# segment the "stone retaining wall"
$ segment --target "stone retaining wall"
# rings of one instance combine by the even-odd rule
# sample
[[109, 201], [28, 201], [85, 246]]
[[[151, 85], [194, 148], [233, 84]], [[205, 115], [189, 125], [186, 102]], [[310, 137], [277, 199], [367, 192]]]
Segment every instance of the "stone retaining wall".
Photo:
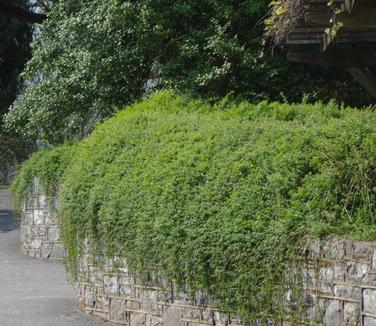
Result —
[[79, 260], [79, 307], [87, 313], [93, 314], [117, 324], [136, 326], [201, 326], [213, 325], [222, 326], [228, 325], [237, 326], [243, 325], [235, 314], [224, 312], [211, 306], [209, 298], [202, 293], [197, 294], [195, 298], [190, 298], [187, 294], [177, 291], [171, 283], [165, 282], [164, 286], [154, 286], [141, 281], [128, 270], [126, 262], [119, 258], [112, 260], [108, 260], [102, 257], [90, 255], [87, 250], [84, 257]]
[[[79, 305], [82, 310], [118, 324], [133, 326], [195, 326], [214, 325], [218, 326], [243, 325], [235, 314], [221, 311], [213, 307], [208, 297], [201, 293], [192, 298], [178, 291], [169, 283], [157, 287], [143, 282], [128, 270], [126, 263], [123, 259], [108, 260], [96, 253], [93, 257], [85, 243], [85, 253], [79, 262]], [[336, 239], [313, 244], [304, 266], [302, 266], [304, 289], [302, 294], [305, 314], [308, 319], [304, 324], [335, 326], [376, 326], [376, 242], [365, 242]], [[56, 200], [52, 198], [48, 199], [41, 191], [38, 183], [35, 179], [23, 207], [22, 222], [22, 250], [31, 256], [44, 258], [61, 257], [64, 252], [59, 241], [59, 232], [56, 221]], [[287, 315], [283, 325], [290, 325]], [[293, 301], [289, 294], [286, 302]]]
[[342, 326], [376, 326], [376, 242], [366, 242], [343, 240], [337, 238], [328, 242], [313, 245], [304, 270], [304, 279], [305, 287], [304, 302], [307, 308], [307, 316], [315, 325]]
[[56, 198], [50, 198], [46, 196], [40, 186], [38, 179], [34, 178], [25, 200], [21, 209], [21, 251], [34, 258], [51, 259], [62, 259], [65, 253], [62, 245], [60, 241], [60, 234], [56, 216], [56, 208], [57, 202]]
[[[212, 307], [210, 299], [201, 293], [194, 298], [189, 298], [186, 294], [177, 292], [172, 285], [168, 284], [162, 288], [146, 285], [129, 272], [125, 262], [120, 259], [113, 261], [90, 255], [87, 250], [85, 256], [80, 260], [79, 275], [79, 289], [80, 307], [85, 311], [119, 324], [134, 326], [144, 325], [151, 326], [195, 326], [214, 325], [218, 326], [243, 325], [235, 314], [223, 312]], [[305, 316], [301, 316], [306, 324], [336, 326], [376, 326], [376, 242], [360, 242], [335, 239], [322, 244], [314, 244], [306, 263], [303, 268], [304, 283], [303, 300]], [[290, 325], [287, 317], [283, 322], [285, 326]]]

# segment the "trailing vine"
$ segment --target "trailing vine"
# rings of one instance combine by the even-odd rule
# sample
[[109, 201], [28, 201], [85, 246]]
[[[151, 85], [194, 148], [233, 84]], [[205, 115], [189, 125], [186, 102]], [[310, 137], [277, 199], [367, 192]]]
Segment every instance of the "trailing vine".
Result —
[[266, 28], [266, 37], [271, 38], [276, 45], [281, 45], [286, 39], [288, 35], [292, 30], [295, 26], [297, 21], [302, 17], [304, 13], [304, 9], [300, 1], [292, 0], [273, 0], [270, 4], [270, 14], [269, 18], [265, 20]]
[[[304, 7], [301, 0], [273, 0], [270, 4], [270, 17], [265, 21], [266, 27], [266, 37], [271, 38], [276, 45], [280, 45], [284, 43], [287, 37], [296, 25], [297, 21], [303, 17], [304, 13]], [[325, 31], [326, 35], [332, 39], [336, 36], [339, 30], [343, 27], [343, 23], [338, 20], [339, 15], [344, 12], [343, 8], [334, 2], [334, 0], [328, 0], [327, 5], [331, 14], [328, 23], [329, 27]]]

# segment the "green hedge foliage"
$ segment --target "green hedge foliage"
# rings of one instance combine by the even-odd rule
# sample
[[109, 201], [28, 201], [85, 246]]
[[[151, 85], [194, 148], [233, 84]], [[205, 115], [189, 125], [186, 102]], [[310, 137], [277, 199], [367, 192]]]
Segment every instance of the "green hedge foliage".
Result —
[[[340, 108], [335, 105], [293, 105], [263, 102], [257, 105], [247, 103], [208, 105], [201, 102], [188, 100], [169, 93], [160, 93], [123, 111], [96, 128], [93, 134], [76, 146], [69, 164], [57, 157], [66, 156], [67, 147], [57, 148], [34, 156], [24, 167], [14, 187], [22, 194], [32, 175], [41, 175], [49, 182], [61, 181], [59, 214], [63, 230], [63, 237], [73, 262], [82, 249], [83, 238], [88, 235], [92, 239], [94, 248], [103, 247], [109, 256], [120, 255], [127, 259], [132, 269], [142, 274], [159, 275], [173, 280], [190, 291], [205, 290], [225, 308], [235, 309], [248, 318], [284, 315], [284, 290], [282, 283], [287, 262], [303, 255], [311, 240], [334, 234], [361, 239], [374, 239], [376, 232], [376, 116], [374, 112]], [[69, 267], [75, 272], [73, 263]]]
[[42, 150], [33, 154], [22, 166], [14, 180], [12, 186], [15, 202], [16, 212], [19, 219], [20, 215], [20, 211], [24, 198], [26, 197], [34, 177], [38, 177], [41, 186], [45, 193], [51, 196], [56, 196], [58, 191], [58, 187], [75, 151], [77, 143], [70, 142], [60, 146]]

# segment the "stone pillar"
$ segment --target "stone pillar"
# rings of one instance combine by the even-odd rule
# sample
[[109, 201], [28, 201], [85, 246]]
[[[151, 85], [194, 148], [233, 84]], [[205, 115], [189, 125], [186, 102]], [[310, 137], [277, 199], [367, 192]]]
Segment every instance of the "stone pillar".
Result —
[[34, 258], [49, 259], [55, 259], [59, 260], [64, 258], [65, 253], [63, 247], [60, 241], [60, 231], [57, 220], [57, 199], [55, 198], [46, 196], [41, 187], [37, 178], [34, 178], [27, 195], [22, 206], [21, 213], [22, 213], [21, 222], [21, 251]]

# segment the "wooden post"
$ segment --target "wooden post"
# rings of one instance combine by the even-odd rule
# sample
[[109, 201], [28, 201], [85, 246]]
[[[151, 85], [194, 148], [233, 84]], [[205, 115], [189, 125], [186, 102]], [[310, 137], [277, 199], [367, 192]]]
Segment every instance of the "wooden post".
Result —
[[351, 74], [355, 80], [357, 80], [372, 96], [376, 98], [376, 78], [368, 68], [352, 66], [347, 68], [347, 72]]

